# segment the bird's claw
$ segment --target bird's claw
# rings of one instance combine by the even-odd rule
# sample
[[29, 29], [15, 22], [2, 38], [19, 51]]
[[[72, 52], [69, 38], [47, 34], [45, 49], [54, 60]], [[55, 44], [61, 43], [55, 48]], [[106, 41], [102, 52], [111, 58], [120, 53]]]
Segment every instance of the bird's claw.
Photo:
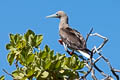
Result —
[[61, 39], [58, 40], [58, 41], [62, 46], [63, 44], [65, 49], [68, 53], [69, 54], [71, 55], [75, 52], [73, 51], [69, 51], [66, 47]]
[[67, 50], [68, 54], [72, 55], [74, 52], [75, 51], [71, 51]]

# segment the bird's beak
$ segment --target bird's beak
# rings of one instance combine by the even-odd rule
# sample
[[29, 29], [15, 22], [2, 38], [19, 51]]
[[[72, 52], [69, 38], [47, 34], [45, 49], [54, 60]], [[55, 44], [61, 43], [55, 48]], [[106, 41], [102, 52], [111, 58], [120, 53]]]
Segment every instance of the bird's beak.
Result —
[[45, 17], [47, 18], [58, 18], [58, 15], [54, 14], [47, 16]]

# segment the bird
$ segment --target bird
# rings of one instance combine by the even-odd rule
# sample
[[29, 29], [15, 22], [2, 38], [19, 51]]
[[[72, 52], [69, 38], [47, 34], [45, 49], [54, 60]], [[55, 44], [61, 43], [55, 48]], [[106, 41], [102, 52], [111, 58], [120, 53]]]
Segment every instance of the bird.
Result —
[[72, 29], [69, 25], [68, 18], [67, 14], [63, 11], [57, 11], [56, 13], [45, 17], [50, 18], [56, 18], [60, 19], [59, 28], [59, 34], [60, 38], [59, 42], [63, 45], [66, 51], [68, 51], [68, 49], [71, 49], [73, 51], [69, 53], [72, 54], [72, 52], [76, 51], [80, 53], [87, 58], [90, 59], [90, 54], [91, 52], [88, 48], [87, 50], [86, 42], [84, 38], [80, 33], [81, 32], [76, 31], [78, 30]]

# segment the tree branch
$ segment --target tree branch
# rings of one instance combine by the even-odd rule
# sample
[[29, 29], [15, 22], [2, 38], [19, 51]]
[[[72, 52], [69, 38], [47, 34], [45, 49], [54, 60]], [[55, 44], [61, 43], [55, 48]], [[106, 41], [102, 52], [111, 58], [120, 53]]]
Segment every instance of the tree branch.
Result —
[[15, 77], [13, 75], [9, 73], [4, 69], [3, 70], [4, 72], [12, 77]]
[[18, 60], [17, 59], [15, 63], [14, 63], [17, 69], [18, 68], [19, 68], [18, 64]]
[[[109, 39], [97, 33], [93, 33], [95, 34], [90, 34], [90, 36], [97, 36], [105, 40], [103, 42], [97, 49], [98, 52], [107, 42], [108, 40]], [[95, 52], [94, 51], [94, 53], [95, 53]]]
[[93, 79], [93, 80], [97, 80], [96, 76], [95, 75], [95, 70], [93, 69], [92, 68], [91, 75]]
[[86, 40], [86, 44], [87, 42], [89, 37], [93, 30], [93, 29], [92, 27], [90, 31], [87, 35], [86, 38], [85, 42]]
[[[115, 73], [114, 69], [110, 63], [108, 59], [103, 56], [102, 55], [101, 53], [97, 53], [101, 56], [102, 56], [102, 57], [106, 63], [107, 63], [110, 68], [112, 73], [116, 78], [118, 80], [119, 80], [119, 76]], [[96, 47], [93, 48], [97, 51], [95, 52], [98, 52]]]
[[[95, 75], [95, 71], [96, 69], [99, 73], [100, 71], [100, 74], [104, 76], [105, 78], [101, 80], [113, 80], [112, 76], [109, 75], [104, 73], [99, 67], [97, 67], [95, 63], [97, 63], [101, 58], [104, 59], [104, 60], [108, 65], [109, 66], [112, 73], [116, 78], [118, 80], [119, 80], [119, 76], [115, 73], [118, 72], [120, 72], [120, 70], [114, 69], [111, 65], [107, 58], [104, 57], [101, 53], [101, 51], [100, 51], [107, 42], [108, 40], [109, 39], [97, 33], [91, 34], [93, 30], [93, 27], [87, 35], [86, 39], [86, 43], [87, 43], [89, 36], [97, 36], [103, 39], [104, 39], [103, 43], [101, 43], [98, 47], [97, 49], [96, 46], [92, 49], [92, 54], [91, 52], [90, 59], [88, 60], [84, 59], [83, 57], [79, 56], [75, 53], [73, 51], [73, 55], [74, 54], [84, 61], [85, 64], [88, 69], [89, 70], [85, 73], [87, 74], [85, 74], [78, 79], [81, 79], [86, 80], [87, 75], [90, 73], [91, 73], [91, 75], [93, 79], [93, 80], [97, 80], [96, 76]], [[95, 62], [92, 62], [93, 54], [96, 53], [100, 56], [94, 61]], [[71, 55], [69, 50], [66, 51], [66, 52]], [[95, 70], [94, 69], [95, 67]]]

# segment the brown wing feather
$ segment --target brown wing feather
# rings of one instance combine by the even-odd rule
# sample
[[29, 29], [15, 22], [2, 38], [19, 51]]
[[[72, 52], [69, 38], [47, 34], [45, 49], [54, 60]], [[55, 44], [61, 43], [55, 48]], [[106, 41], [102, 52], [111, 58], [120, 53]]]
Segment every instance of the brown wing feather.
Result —
[[81, 34], [76, 30], [74, 29], [72, 29], [68, 27], [66, 28], [61, 28], [60, 30], [60, 34], [61, 38], [65, 44], [66, 44], [68, 48], [75, 50], [83, 49], [86, 48], [85, 41]]

